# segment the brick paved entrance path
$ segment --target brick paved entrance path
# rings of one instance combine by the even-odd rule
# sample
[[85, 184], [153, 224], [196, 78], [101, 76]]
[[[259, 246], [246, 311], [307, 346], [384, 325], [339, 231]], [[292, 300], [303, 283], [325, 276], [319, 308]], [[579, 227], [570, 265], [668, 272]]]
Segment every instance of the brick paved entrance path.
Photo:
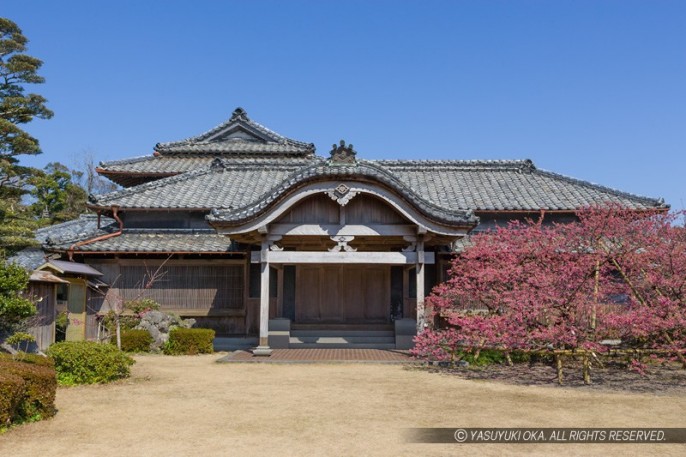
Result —
[[413, 363], [417, 362], [406, 351], [371, 349], [274, 349], [272, 355], [268, 357], [254, 356], [250, 351], [235, 351], [217, 361], [222, 362], [247, 362], [270, 363], [303, 363], [326, 362], [357, 362], [380, 363]]

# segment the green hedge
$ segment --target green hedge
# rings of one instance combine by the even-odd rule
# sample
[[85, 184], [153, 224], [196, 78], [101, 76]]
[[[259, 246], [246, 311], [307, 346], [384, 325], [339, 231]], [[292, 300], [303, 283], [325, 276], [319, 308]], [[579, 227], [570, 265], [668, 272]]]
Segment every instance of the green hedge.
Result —
[[203, 353], [213, 353], [213, 342], [215, 335], [215, 331], [211, 329], [193, 328], [175, 328], [170, 331], [169, 339], [164, 348], [164, 353], [170, 355], [193, 355]]
[[[143, 329], [132, 329], [121, 332], [121, 350], [127, 352], [150, 352], [150, 347], [154, 340], [148, 331]], [[116, 345], [116, 337], [114, 337], [112, 342]]]
[[0, 427], [4, 427], [14, 423], [19, 423], [52, 417], [56, 412], [54, 403], [57, 383], [55, 369], [49, 359], [39, 356], [24, 355], [21, 361], [7, 355], [0, 355]]
[[124, 353], [118, 350], [116, 346], [93, 342], [81, 341], [79, 342], [62, 342], [51, 345], [48, 350], [48, 354], [54, 359], [58, 383], [65, 385], [103, 383], [130, 376], [130, 366], [135, 363], [133, 359]]

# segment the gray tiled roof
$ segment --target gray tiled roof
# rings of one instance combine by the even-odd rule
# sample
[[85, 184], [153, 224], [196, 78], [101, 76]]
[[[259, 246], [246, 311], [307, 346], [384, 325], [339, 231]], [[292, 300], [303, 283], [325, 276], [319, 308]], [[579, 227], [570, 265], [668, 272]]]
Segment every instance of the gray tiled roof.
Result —
[[307, 161], [308, 165], [285, 164], [278, 160], [249, 163], [218, 161], [222, 166], [204, 168], [98, 197], [92, 203], [96, 208], [117, 205], [123, 208], [194, 208], [234, 210], [248, 208], [269, 201], [279, 189], [285, 189], [298, 181], [324, 177], [328, 175], [333, 179], [355, 179], [360, 174], [386, 182], [406, 194], [446, 212], [471, 211], [528, 211], [551, 210], [572, 211], [590, 205], [614, 202], [633, 209], [646, 209], [666, 206], [663, 201], [634, 195], [538, 169], [529, 160], [513, 161], [358, 161], [359, 166], [327, 167], [323, 159]]
[[[128, 186], [130, 183], [137, 184], [143, 183], [135, 177], [139, 175], [148, 177], [157, 175], [161, 177], [171, 176], [189, 171], [205, 168], [210, 165], [217, 155], [182, 156], [174, 155], [170, 156], [152, 155], [102, 163], [98, 166], [98, 172], [105, 175], [110, 179], [120, 184]], [[276, 159], [269, 157], [251, 157], [247, 156], [223, 160], [228, 164], [264, 165], [269, 166]], [[297, 167], [306, 165], [311, 162], [312, 158], [291, 157], [280, 157], [279, 162], [287, 166]]]
[[46, 262], [45, 253], [41, 248], [26, 248], [7, 259], [8, 263], [16, 263], [26, 270], [31, 271], [35, 269]]
[[480, 211], [562, 210], [569, 211], [592, 205], [616, 203], [632, 209], [645, 209], [659, 207], [666, 207], [663, 200], [639, 196], [555, 173], [537, 169], [530, 160], [514, 161], [381, 161], [377, 162], [430, 201], [449, 208], [470, 208]]
[[243, 154], [273, 156], [291, 155], [300, 156], [314, 155], [315, 148], [312, 143], [307, 143], [287, 138], [250, 119], [242, 108], [236, 108], [229, 120], [200, 135], [176, 142], [158, 143], [154, 150], [163, 155], [176, 154]]
[[[16, 263], [28, 270], [33, 270], [46, 262], [46, 251], [62, 250], [66, 250], [74, 243], [113, 231], [116, 224], [114, 220], [105, 216], [101, 217], [101, 227], [103, 228], [98, 229], [97, 222], [97, 215], [91, 214], [82, 214], [76, 219], [62, 223], [38, 229], [35, 233], [35, 239], [41, 244], [43, 248], [28, 248], [21, 251], [7, 261]], [[54, 249], [55, 246], [60, 246], [62, 249]]]
[[284, 163], [280, 161], [246, 161], [239, 164], [234, 161], [223, 161], [224, 166], [212, 167], [212, 166], [115, 192], [98, 196], [92, 202], [95, 206], [106, 207], [117, 205], [123, 208], [198, 208], [202, 209], [223, 208], [231, 208], [244, 205], [257, 199], [302, 166], [302, 161], [296, 164]]
[[96, 214], [81, 214], [78, 219], [42, 228], [37, 230], [35, 236], [38, 241], [42, 244], [57, 244], [72, 243], [101, 234], [108, 233], [116, 223], [113, 219], [106, 217], [101, 217], [101, 229], [98, 229], [98, 219]]
[[[233, 251], [235, 247], [229, 238], [218, 234], [212, 229], [125, 229], [121, 235], [76, 247], [74, 252], [115, 252], [158, 253], [177, 252], [200, 253], [223, 253]], [[39, 229], [35, 235], [44, 248], [27, 248], [8, 260], [17, 263], [28, 270], [32, 270], [45, 263], [46, 252], [59, 252], [68, 250], [76, 243], [114, 232], [118, 229], [118, 225], [113, 219], [102, 216], [101, 221], [101, 228], [97, 228], [97, 215], [85, 214], [74, 220]]]
[[[234, 246], [229, 238], [219, 235], [213, 230], [192, 230], [188, 229], [166, 230], [143, 230], [125, 229], [121, 235], [109, 238], [80, 246], [75, 249], [76, 252], [84, 252], [153, 253], [223, 253], [235, 251]], [[51, 246], [56, 251], [69, 249], [69, 244]]]

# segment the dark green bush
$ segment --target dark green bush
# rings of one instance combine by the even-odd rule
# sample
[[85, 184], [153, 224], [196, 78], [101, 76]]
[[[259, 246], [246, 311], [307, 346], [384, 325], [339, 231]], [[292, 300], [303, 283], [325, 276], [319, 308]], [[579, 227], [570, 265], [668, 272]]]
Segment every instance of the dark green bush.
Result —
[[213, 353], [213, 343], [215, 331], [211, 329], [193, 328], [176, 328], [171, 330], [168, 341], [164, 348], [164, 353], [170, 355], [193, 355], [203, 353]]
[[80, 341], [82, 342], [62, 342], [51, 345], [47, 353], [54, 359], [58, 383], [65, 385], [104, 383], [130, 376], [130, 366], [135, 363], [133, 359], [110, 344], [101, 344], [94, 342]]
[[472, 352], [461, 352], [461, 360], [467, 361], [470, 365], [481, 366], [487, 366], [487, 365], [504, 363], [505, 357], [502, 351], [495, 350], [489, 349], [482, 349], [479, 353], [478, 358], [475, 359], [475, 354]]
[[31, 358], [32, 362], [16, 360], [12, 357], [3, 355], [0, 359], [0, 391], [0, 424], [7, 426], [9, 422], [18, 423], [42, 419], [54, 416], [56, 410], [54, 405], [56, 389], [56, 373], [54, 367], [45, 362], [38, 362], [38, 358], [47, 359], [38, 355]]
[[528, 352], [516, 350], [512, 351], [510, 355], [511, 359], [514, 364], [523, 363], [529, 363], [531, 359], [531, 354]]
[[[121, 350], [127, 352], [150, 352], [150, 346], [154, 340], [148, 331], [143, 329], [132, 329], [121, 332]], [[112, 344], [116, 344], [115, 340]]]

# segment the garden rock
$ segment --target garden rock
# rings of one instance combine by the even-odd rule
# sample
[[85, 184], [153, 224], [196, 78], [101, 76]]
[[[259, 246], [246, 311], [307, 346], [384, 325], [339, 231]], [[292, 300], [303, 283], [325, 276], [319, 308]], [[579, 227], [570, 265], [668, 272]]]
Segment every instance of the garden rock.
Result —
[[180, 327], [183, 328], [190, 328], [196, 323], [196, 319], [182, 319], [177, 316], [154, 310], [146, 313], [141, 317], [141, 321], [136, 327], [136, 329], [143, 329], [149, 332], [153, 339], [151, 346], [151, 350], [155, 351], [159, 351], [164, 344], [169, 340], [169, 332], [174, 328]]

